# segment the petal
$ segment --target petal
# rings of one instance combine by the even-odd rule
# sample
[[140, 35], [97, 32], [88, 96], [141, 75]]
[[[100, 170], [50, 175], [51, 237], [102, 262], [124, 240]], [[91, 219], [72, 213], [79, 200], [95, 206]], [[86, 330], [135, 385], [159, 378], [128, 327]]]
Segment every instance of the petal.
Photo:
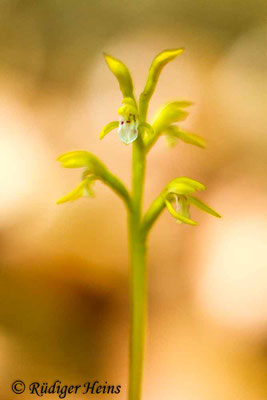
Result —
[[178, 220], [184, 223], [191, 225], [196, 225], [198, 224], [194, 221], [182, 215], [174, 210], [171, 204], [168, 200], [165, 200], [165, 203], [168, 210], [173, 217]]
[[221, 215], [217, 213], [214, 209], [211, 208], [207, 205], [197, 198], [196, 198], [193, 196], [188, 196], [188, 198], [190, 202], [191, 203], [200, 209], [218, 218], [221, 218]]
[[58, 200], [57, 203], [57, 204], [61, 204], [70, 201], [74, 201], [82, 197], [92, 197], [93, 195], [93, 193], [91, 188], [92, 180], [90, 179], [85, 179], [72, 191]]
[[99, 136], [99, 139], [102, 140], [108, 133], [117, 128], [118, 128], [119, 124], [119, 121], [113, 121], [109, 123], [102, 129], [102, 130]]
[[129, 71], [125, 64], [123, 63], [119, 60], [109, 55], [105, 54], [104, 54], [106, 62], [108, 66], [111, 71], [116, 77], [119, 83], [121, 91], [124, 97], [133, 97], [133, 85], [131, 76]]

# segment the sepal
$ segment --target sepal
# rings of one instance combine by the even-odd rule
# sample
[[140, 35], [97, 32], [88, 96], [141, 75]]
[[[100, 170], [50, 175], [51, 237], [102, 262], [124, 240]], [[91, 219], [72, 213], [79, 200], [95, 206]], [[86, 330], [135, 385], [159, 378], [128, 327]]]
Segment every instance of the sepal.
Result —
[[99, 139], [101, 140], [109, 133], [113, 130], [119, 127], [119, 121], [113, 121], [109, 123], [102, 129], [102, 131], [100, 132]]
[[168, 143], [171, 147], [175, 145], [177, 140], [180, 139], [184, 142], [190, 144], [197, 146], [201, 148], [205, 148], [206, 147], [206, 143], [204, 139], [200, 136], [192, 133], [186, 132], [182, 130], [179, 127], [172, 125], [165, 130], [164, 134], [166, 135]]
[[222, 216], [213, 209], [199, 199], [193, 196], [188, 196], [190, 203], [194, 205], [203, 211], [212, 215], [218, 218], [222, 218], [220, 217]]

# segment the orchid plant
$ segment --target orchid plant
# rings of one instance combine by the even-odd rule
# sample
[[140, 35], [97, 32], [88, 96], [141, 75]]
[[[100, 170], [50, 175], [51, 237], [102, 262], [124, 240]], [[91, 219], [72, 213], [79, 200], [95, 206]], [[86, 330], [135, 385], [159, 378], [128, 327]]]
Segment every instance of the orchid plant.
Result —
[[165, 50], [155, 57], [150, 67], [146, 84], [137, 104], [134, 94], [132, 79], [128, 68], [119, 60], [105, 53], [105, 59], [108, 66], [117, 79], [123, 96], [121, 105], [118, 110], [119, 120], [108, 123], [102, 130], [100, 134], [102, 140], [110, 131], [117, 130], [119, 139], [126, 145], [132, 144], [132, 187], [130, 192], [119, 178], [113, 174], [109, 170], [99, 159], [89, 152], [85, 151], [74, 151], [61, 155], [58, 159], [64, 168], [83, 168], [82, 180], [74, 190], [59, 200], [58, 204], [84, 197], [93, 197], [93, 183], [98, 180], [110, 187], [124, 202], [128, 217], [129, 246], [131, 270], [130, 283], [131, 310], [129, 379], [128, 400], [141, 400], [141, 393], [145, 337], [147, 289], [146, 246], [148, 235], [153, 225], [165, 208], [167, 209], [177, 222], [192, 225], [198, 225], [190, 216], [190, 206], [193, 205], [206, 212], [216, 217], [221, 217], [218, 213], [195, 196], [196, 191], [203, 191], [206, 187], [201, 183], [188, 177], [179, 177], [172, 180], [166, 185], [144, 214], [142, 204], [146, 162], [146, 156], [161, 135], [165, 135], [172, 146], [178, 140], [203, 148], [206, 146], [203, 138], [195, 134], [183, 130], [177, 123], [184, 120], [188, 114], [187, 108], [193, 103], [184, 100], [171, 102], [163, 106], [155, 116], [151, 124], [147, 122], [147, 112], [150, 99], [154, 92], [160, 74], [164, 66], [182, 53], [184, 49]]

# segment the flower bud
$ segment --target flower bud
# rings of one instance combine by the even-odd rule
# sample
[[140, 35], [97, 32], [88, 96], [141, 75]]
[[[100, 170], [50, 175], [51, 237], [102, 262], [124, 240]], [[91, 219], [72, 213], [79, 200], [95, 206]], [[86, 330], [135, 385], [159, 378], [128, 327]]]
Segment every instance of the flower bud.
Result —
[[125, 64], [123, 63], [119, 60], [109, 55], [105, 54], [104, 54], [106, 62], [108, 66], [111, 71], [116, 77], [119, 83], [121, 91], [124, 97], [133, 97], [133, 85], [131, 76], [129, 71]]

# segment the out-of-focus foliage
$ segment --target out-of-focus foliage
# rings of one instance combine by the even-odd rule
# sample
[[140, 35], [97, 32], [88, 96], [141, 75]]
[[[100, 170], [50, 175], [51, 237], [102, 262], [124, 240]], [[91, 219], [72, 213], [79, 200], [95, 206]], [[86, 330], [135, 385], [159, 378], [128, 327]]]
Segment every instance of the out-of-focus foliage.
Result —
[[206, 32], [210, 32], [222, 46], [230, 42], [238, 33], [260, 21], [264, 22], [266, 7], [265, 0], [247, 0], [243, 3], [226, 0], [222, 3], [218, 0], [212, 2], [208, 0], [194, 2], [193, 7], [190, 1], [184, 0], [177, 2], [170, 0], [158, 0], [134, 1], [128, 4], [123, 4], [117, 0], [111, 2], [106, 0], [93, 1], [71, 0], [3, 0], [0, 5], [0, 57], [2, 68], [11, 68], [23, 74], [30, 75], [39, 83], [56, 83], [67, 91], [81, 82], [93, 57], [104, 48], [105, 41], [111, 37], [115, 40], [127, 35], [146, 28], [164, 30], [184, 25], [185, 29]]

